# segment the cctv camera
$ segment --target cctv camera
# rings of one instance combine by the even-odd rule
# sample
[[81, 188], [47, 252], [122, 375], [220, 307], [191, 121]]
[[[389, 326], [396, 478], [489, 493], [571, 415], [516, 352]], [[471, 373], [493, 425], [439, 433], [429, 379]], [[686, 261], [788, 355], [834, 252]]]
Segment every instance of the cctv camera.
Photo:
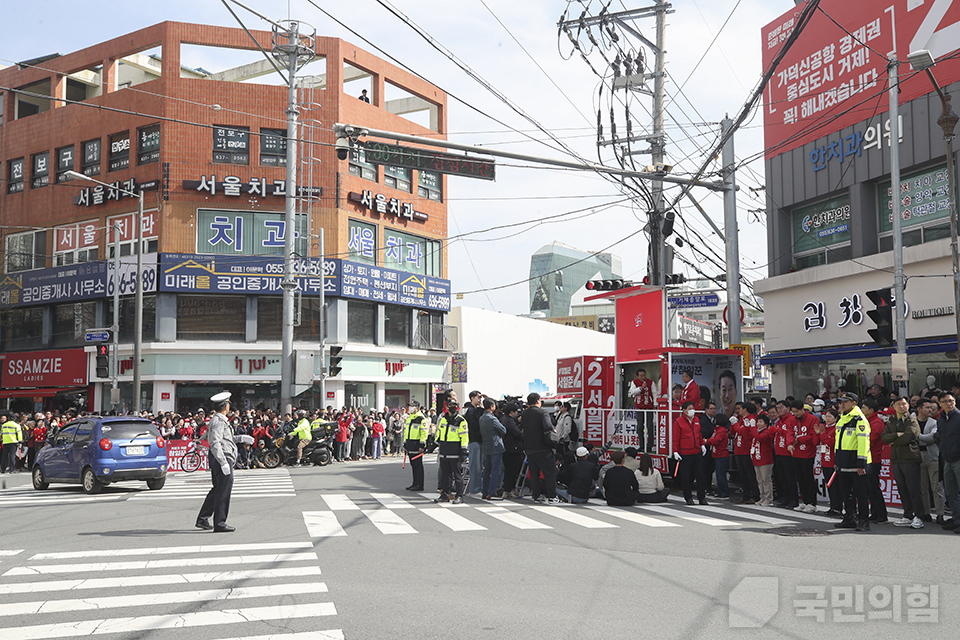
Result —
[[348, 138], [343, 137], [336, 138], [335, 148], [336, 146], [337, 158], [340, 160], [346, 160], [348, 159], [351, 146]]

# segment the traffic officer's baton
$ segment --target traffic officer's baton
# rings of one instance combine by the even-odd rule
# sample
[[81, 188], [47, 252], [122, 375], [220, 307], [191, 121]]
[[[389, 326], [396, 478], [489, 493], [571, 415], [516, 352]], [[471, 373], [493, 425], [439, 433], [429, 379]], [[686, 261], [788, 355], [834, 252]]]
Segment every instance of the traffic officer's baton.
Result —
[[826, 485], [829, 489], [837, 476], [837, 472], [835, 469], [831, 477], [827, 483]]

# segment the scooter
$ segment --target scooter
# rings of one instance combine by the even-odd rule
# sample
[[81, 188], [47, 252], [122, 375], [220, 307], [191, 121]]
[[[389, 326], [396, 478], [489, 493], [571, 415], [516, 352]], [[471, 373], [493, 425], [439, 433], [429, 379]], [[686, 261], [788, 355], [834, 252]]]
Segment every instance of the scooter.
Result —
[[[300, 462], [309, 461], [318, 466], [327, 466], [332, 460], [331, 443], [332, 435], [328, 435], [325, 426], [312, 431], [312, 439], [303, 450]], [[282, 463], [288, 465], [293, 465], [297, 463], [297, 454], [299, 439], [291, 437], [289, 433], [274, 439], [274, 443], [280, 456]]]

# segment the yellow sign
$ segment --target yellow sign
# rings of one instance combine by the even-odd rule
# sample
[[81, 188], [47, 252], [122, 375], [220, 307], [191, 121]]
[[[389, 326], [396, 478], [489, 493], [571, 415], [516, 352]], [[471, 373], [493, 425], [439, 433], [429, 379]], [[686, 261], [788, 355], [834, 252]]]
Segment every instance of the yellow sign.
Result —
[[751, 346], [744, 344], [730, 344], [728, 348], [742, 352], [743, 368], [743, 377], [750, 377], [751, 365]]
[[576, 327], [587, 328], [593, 330], [598, 330], [598, 315], [585, 315], [583, 316], [577, 316], [557, 317], [547, 318], [548, 321], [553, 323]]

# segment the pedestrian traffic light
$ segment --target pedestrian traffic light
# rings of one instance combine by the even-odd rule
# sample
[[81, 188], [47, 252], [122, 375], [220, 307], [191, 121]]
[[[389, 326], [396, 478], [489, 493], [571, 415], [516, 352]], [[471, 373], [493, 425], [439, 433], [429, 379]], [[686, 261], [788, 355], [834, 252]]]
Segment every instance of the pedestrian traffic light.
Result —
[[665, 274], [665, 285], [677, 285], [682, 284], [686, 282], [686, 277], [682, 274]]
[[96, 358], [96, 374], [97, 378], [110, 378], [109, 369], [110, 349], [108, 344], [102, 343], [97, 345]]
[[875, 309], [867, 311], [868, 317], [876, 324], [876, 328], [868, 330], [868, 334], [880, 348], [889, 348], [894, 344], [893, 331], [893, 311], [895, 303], [892, 297], [892, 288], [884, 288], [866, 292], [867, 297], [875, 304]]
[[587, 290], [598, 291], [609, 291], [622, 289], [633, 285], [621, 279], [610, 279], [606, 280], [592, 280], [587, 282], [585, 286]]
[[340, 364], [343, 358], [338, 355], [344, 347], [338, 346], [331, 346], [330, 351], [328, 371], [328, 377], [336, 377], [340, 375], [342, 368]]

